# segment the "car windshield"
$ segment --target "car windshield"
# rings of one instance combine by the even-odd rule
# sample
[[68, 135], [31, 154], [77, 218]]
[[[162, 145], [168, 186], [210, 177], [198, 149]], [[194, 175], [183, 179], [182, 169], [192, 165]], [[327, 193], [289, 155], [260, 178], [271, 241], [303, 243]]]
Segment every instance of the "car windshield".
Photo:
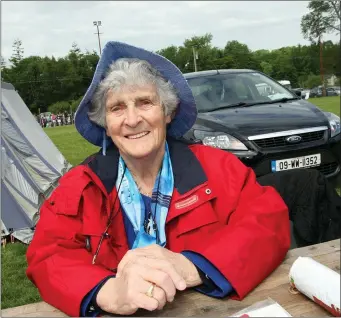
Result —
[[220, 108], [231, 107], [238, 104], [246, 106], [249, 104], [252, 105], [260, 103], [261, 104], [277, 100], [298, 98], [295, 95], [275, 81], [260, 73], [256, 72], [240, 72], [236, 73], [229, 73], [196, 77], [187, 79], [195, 98], [198, 112], [202, 112], [213, 111]]

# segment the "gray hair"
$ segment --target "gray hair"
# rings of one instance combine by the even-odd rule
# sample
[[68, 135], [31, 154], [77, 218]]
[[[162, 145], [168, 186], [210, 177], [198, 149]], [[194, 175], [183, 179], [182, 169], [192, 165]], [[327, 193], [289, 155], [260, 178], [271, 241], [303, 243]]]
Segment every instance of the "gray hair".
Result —
[[128, 58], [121, 58], [111, 64], [105, 77], [98, 86], [94, 95], [88, 114], [90, 120], [102, 127], [106, 127], [105, 112], [106, 114], [106, 100], [108, 91], [119, 91], [122, 85], [137, 85], [141, 86], [150, 84], [154, 84], [156, 87], [157, 93], [166, 116], [175, 113], [179, 100], [175, 89], [171, 83], [163, 78], [161, 74], [146, 61], [138, 59]]

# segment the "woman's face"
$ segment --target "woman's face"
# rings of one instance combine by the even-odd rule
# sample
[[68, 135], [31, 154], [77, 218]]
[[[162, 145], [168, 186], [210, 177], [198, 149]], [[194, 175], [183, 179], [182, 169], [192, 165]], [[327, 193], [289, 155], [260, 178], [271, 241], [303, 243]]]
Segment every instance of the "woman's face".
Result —
[[138, 159], [144, 158], [161, 150], [166, 138], [166, 126], [171, 120], [170, 115], [166, 116], [165, 115], [157, 93], [155, 85], [147, 85], [142, 87], [138, 86], [122, 86], [118, 92], [109, 91], [107, 95], [106, 106], [106, 115], [107, 133], [118, 148], [121, 154], [127, 158]]

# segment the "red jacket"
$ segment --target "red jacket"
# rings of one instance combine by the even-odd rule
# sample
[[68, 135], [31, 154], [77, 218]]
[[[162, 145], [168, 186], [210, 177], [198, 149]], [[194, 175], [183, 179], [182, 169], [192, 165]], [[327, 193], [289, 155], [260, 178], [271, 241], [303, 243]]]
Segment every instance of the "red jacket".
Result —
[[[258, 184], [254, 173], [251, 169], [244, 166], [235, 156], [224, 151], [200, 145], [188, 145], [175, 141], [168, 141], [174, 176], [174, 190], [166, 223], [167, 248], [175, 252], [186, 250], [197, 252], [210, 261], [226, 277], [236, 292], [235, 299], [241, 299], [267, 277], [283, 260], [290, 246], [289, 214], [286, 206], [279, 194], [272, 187], [263, 187]], [[116, 193], [115, 182], [117, 174], [118, 152], [113, 146], [104, 157], [99, 154], [91, 157], [87, 162], [72, 169], [60, 179], [60, 184], [48, 200], [44, 202], [33, 240], [28, 248], [27, 257], [28, 264], [27, 275], [38, 288], [43, 300], [71, 316], [79, 316], [81, 302], [86, 294], [104, 278], [111, 275], [128, 249], [128, 245], [121, 210], [117, 199], [114, 209], [114, 219], [109, 230], [109, 237], [104, 240], [95, 265], [92, 265], [92, 258], [105, 227]], [[91, 252], [86, 247], [85, 236], [91, 236]]]

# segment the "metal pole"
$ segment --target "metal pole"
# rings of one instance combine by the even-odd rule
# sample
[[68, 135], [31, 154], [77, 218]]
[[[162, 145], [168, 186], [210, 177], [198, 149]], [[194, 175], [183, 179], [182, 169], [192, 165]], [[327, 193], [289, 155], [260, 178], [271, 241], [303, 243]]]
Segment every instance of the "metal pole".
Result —
[[97, 23], [96, 27], [97, 25], [97, 32], [98, 38], [99, 46], [100, 56], [101, 54], [101, 46], [100, 37], [99, 33], [100, 35], [99, 31], [99, 27]]
[[194, 66], [195, 73], [196, 72], [197, 72], [196, 56], [196, 54], [195, 49], [196, 48], [192, 47], [193, 51]]
[[323, 47], [322, 38], [321, 34], [319, 38], [320, 50], [320, 71], [322, 87], [322, 96], [326, 96], [325, 91], [324, 77], [323, 60]]
[[101, 55], [101, 48], [100, 35], [101, 33], [99, 31], [99, 26], [101, 26], [101, 21], [93, 21], [93, 25], [97, 27], [98, 45], [99, 43], [99, 52], [100, 54], [98, 55]]

